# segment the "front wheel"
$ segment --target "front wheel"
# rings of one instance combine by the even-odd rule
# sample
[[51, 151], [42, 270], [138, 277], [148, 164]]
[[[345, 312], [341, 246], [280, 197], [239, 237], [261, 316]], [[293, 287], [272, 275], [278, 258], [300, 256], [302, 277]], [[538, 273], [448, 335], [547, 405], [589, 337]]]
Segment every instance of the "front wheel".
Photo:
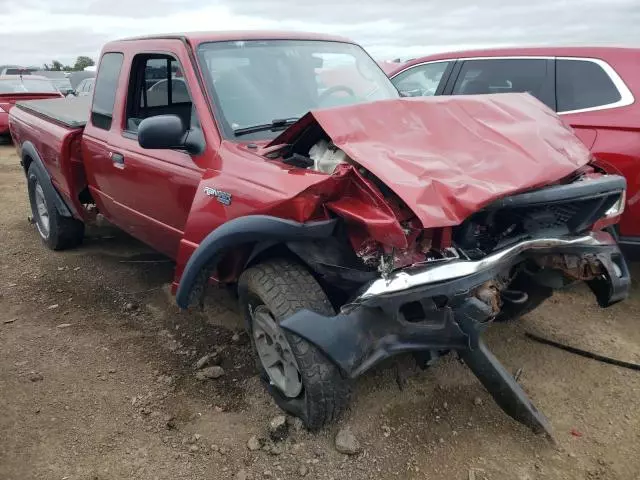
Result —
[[350, 396], [350, 385], [335, 365], [328, 360], [321, 351], [302, 338], [280, 328], [279, 323], [299, 310], [306, 309], [325, 315], [334, 315], [334, 310], [321, 287], [309, 272], [297, 264], [283, 260], [277, 260], [257, 265], [246, 270], [241, 276], [239, 282], [239, 297], [249, 328], [261, 375], [267, 384], [269, 391], [278, 405], [290, 414], [300, 418], [309, 430], [316, 431], [335, 420], [348, 404]]
[[61, 216], [56, 207], [54, 199], [44, 184], [43, 174], [36, 164], [32, 163], [28, 170], [28, 191], [33, 221], [40, 236], [47, 247], [53, 250], [61, 250], [74, 247], [82, 243], [84, 235], [84, 224], [76, 219]]

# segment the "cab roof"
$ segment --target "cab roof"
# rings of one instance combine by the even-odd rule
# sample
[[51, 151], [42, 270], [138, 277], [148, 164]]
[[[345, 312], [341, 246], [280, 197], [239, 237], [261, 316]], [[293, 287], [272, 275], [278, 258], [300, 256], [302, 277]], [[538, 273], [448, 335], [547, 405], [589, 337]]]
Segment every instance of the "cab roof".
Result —
[[126, 38], [111, 43], [127, 41], [179, 39], [188, 41], [190, 44], [195, 45], [208, 42], [254, 40], [305, 40], [328, 41], [347, 43], [355, 43], [351, 40], [343, 37], [323, 34], [294, 31], [263, 31], [259, 30], [243, 31], [220, 31], [198, 32], [191, 32], [167, 34], [158, 34]]

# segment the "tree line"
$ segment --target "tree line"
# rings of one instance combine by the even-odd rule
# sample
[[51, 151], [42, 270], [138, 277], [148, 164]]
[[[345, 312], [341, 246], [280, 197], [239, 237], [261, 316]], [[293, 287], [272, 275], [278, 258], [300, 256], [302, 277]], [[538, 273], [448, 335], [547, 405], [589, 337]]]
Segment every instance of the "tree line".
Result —
[[93, 59], [87, 56], [78, 56], [75, 63], [73, 67], [68, 65], [63, 65], [59, 60], [54, 60], [49, 64], [44, 64], [44, 70], [49, 71], [82, 71], [85, 67], [96, 65]]

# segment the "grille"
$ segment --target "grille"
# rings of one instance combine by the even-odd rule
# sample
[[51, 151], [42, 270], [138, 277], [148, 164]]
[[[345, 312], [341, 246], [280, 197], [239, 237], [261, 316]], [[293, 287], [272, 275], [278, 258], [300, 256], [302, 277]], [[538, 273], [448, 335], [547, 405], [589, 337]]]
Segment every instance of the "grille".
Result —
[[512, 210], [513, 214], [519, 218], [523, 231], [531, 233], [539, 230], [543, 232], [549, 230], [567, 228], [572, 219], [576, 218], [580, 211], [589, 208], [588, 202], [568, 202], [561, 204], [552, 204], [547, 206], [525, 207]]
[[453, 237], [457, 246], [463, 249], [468, 256], [474, 259], [480, 258], [498, 249], [519, 241], [547, 236], [556, 236], [581, 233], [590, 227], [615, 201], [616, 197], [601, 197], [564, 201], [545, 204], [540, 202], [533, 205], [519, 205], [515, 207], [504, 206], [494, 209], [487, 209], [473, 215], [453, 230]]

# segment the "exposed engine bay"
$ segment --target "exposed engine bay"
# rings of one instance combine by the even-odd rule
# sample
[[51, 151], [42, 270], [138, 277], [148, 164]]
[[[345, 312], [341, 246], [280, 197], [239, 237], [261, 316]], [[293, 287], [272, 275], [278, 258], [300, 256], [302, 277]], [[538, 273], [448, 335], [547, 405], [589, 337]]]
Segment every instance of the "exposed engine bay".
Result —
[[330, 175], [339, 174], [346, 169], [353, 169], [370, 190], [382, 201], [372, 207], [380, 207], [379, 217], [385, 216], [393, 222], [401, 239], [389, 242], [383, 242], [374, 235], [369, 235], [358, 224], [362, 219], [350, 218], [344, 202], [331, 202], [327, 207], [347, 220], [351, 246], [364, 267], [378, 271], [381, 275], [387, 275], [394, 270], [405, 267], [450, 258], [459, 258], [460, 254], [459, 250], [452, 247], [449, 231], [449, 238], [444, 238], [441, 230], [425, 230], [411, 210], [396, 194], [371, 172], [352, 159], [341, 149], [334, 144], [321, 130], [317, 129], [312, 137], [320, 138], [309, 147], [306, 135], [293, 144], [283, 159], [285, 163], [301, 168], [312, 170]]
[[[366, 233], [356, 225], [347, 228], [349, 241], [353, 250], [366, 269], [374, 269], [384, 277], [396, 270], [409, 266], [417, 266], [454, 259], [478, 260], [494, 252], [523, 241], [550, 236], [559, 236], [584, 233], [600, 218], [610, 213], [620, 214], [624, 204], [624, 197], [616, 190], [600, 195], [580, 194], [580, 185], [600, 176], [591, 168], [587, 168], [558, 185], [499, 199], [472, 215], [459, 225], [434, 229], [424, 229], [420, 222], [407, 205], [375, 175], [352, 159], [329, 139], [323, 131], [316, 126], [314, 135], [310, 135], [317, 140], [309, 146], [308, 135], [304, 135], [293, 144], [284, 159], [285, 163], [327, 174], [332, 175], [344, 168], [353, 168], [370, 188], [384, 199], [404, 237], [404, 245], [387, 244]], [[504, 296], [514, 302], [523, 301], [526, 294], [517, 293], [512, 296], [508, 291]], [[501, 282], [500, 292], [512, 281], [512, 277]], [[347, 213], [338, 208], [333, 211], [339, 215]]]

